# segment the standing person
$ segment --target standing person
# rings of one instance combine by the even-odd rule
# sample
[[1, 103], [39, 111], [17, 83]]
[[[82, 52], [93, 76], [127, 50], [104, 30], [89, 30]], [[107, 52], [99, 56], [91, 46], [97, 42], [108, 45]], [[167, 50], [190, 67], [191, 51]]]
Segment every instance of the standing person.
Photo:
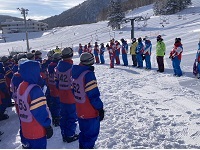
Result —
[[75, 134], [77, 123], [76, 125], [77, 118], [76, 111], [75, 100], [74, 96], [72, 92], [71, 83], [71, 71], [73, 63], [72, 56], [73, 58], [73, 52], [72, 48], [68, 47], [67, 47], [63, 49], [61, 53], [62, 60], [60, 61], [59, 62], [55, 69], [55, 73], [56, 83], [59, 90], [60, 106], [61, 104], [60, 117], [61, 115], [60, 123], [61, 133], [63, 141], [69, 143], [78, 140], [78, 136], [79, 135]]
[[92, 46], [89, 42], [87, 48], [87, 49], [89, 53], [92, 53]]
[[47, 144], [47, 139], [52, 137], [53, 133], [53, 130], [51, 126], [51, 119], [49, 118], [49, 114], [47, 110], [46, 99], [43, 92], [39, 86], [38, 85], [39, 80], [40, 76], [40, 65], [38, 62], [34, 61], [26, 61], [20, 65], [19, 72], [23, 80], [23, 81], [19, 86], [17, 92], [17, 101], [19, 113], [19, 117], [21, 122], [22, 133], [25, 139], [26, 143], [23, 143], [25, 148], [28, 149], [45, 149]]
[[126, 41], [122, 38], [121, 40], [122, 44], [122, 58], [124, 65], [124, 66], [128, 66], [128, 61], [127, 57], [128, 49], [128, 45]]
[[134, 39], [133, 37], [132, 42], [132, 44], [130, 48], [130, 54], [132, 57], [133, 65], [132, 66], [136, 67], [137, 65], [136, 51], [137, 44], [138, 44], [135, 37]]
[[172, 61], [172, 65], [174, 70], [174, 75], [179, 77], [182, 76], [182, 71], [180, 67], [180, 65], [182, 57], [183, 47], [181, 42], [181, 38], [176, 38], [175, 41], [174, 46], [171, 52], [170, 53], [170, 57]]
[[7, 101], [6, 97], [9, 96], [9, 92], [7, 86], [5, 78], [5, 71], [3, 65], [4, 64], [0, 62], [0, 121], [3, 120], [5, 120], [9, 118], [10, 117], [6, 114], [5, 113], [7, 106]]
[[142, 57], [144, 50], [144, 46], [142, 42], [142, 38], [140, 38], [142, 37], [138, 38], [138, 43], [136, 48], [136, 52], [137, 64], [138, 64], [137, 68], [143, 68], [143, 62]]
[[47, 83], [48, 83], [48, 73], [47, 69], [49, 65], [52, 61], [54, 52], [55, 51], [51, 50], [49, 52], [48, 50], [47, 57], [46, 61], [44, 58], [42, 65], [41, 63], [41, 75], [43, 78], [46, 84], [46, 89], [45, 94], [47, 102], [48, 107], [51, 107], [51, 98], [50, 91], [49, 87]]
[[7, 86], [7, 90], [9, 91], [8, 95], [6, 97], [7, 107], [14, 106], [14, 102], [13, 104], [11, 98], [10, 85], [13, 74], [11, 67], [8, 65], [10, 65], [8, 57], [4, 56], [1, 58], [1, 60], [3, 63], [4, 68], [5, 72], [5, 77]]
[[100, 63], [99, 58], [99, 46], [97, 42], [95, 42], [94, 50], [95, 62], [95, 63], [99, 64]]
[[26, 54], [26, 58], [29, 60], [35, 60], [35, 55], [33, 53], [29, 52]]
[[94, 71], [94, 66], [92, 66], [94, 63], [94, 57], [92, 54], [88, 53], [83, 53], [80, 58], [80, 64], [78, 65], [74, 65], [72, 69], [72, 80], [73, 92], [75, 97], [77, 112], [80, 131], [79, 136], [79, 148], [84, 149], [90, 149], [94, 148], [95, 142], [97, 139], [99, 134], [100, 126], [100, 121], [103, 120], [104, 116], [103, 103], [100, 98], [100, 93], [97, 84], [97, 82]]
[[35, 60], [41, 63], [42, 63], [42, 52], [38, 50], [34, 53], [35, 55]]
[[55, 68], [60, 60], [61, 60], [61, 54], [59, 53], [54, 53], [52, 57], [52, 61], [48, 66], [47, 70], [48, 74], [47, 80], [48, 80], [47, 82], [50, 92], [49, 108], [51, 113], [53, 125], [56, 127], [60, 125], [60, 105], [59, 92], [56, 86], [55, 75]]
[[107, 50], [108, 48], [110, 59], [110, 68], [114, 68], [114, 63], [115, 55], [114, 48], [113, 50], [112, 45], [109, 46], [108, 44]]
[[121, 46], [119, 42], [116, 40], [115, 43], [115, 53], [116, 65], [120, 65], [120, 58], [119, 58]]
[[165, 43], [164, 43], [162, 38], [161, 35], [158, 35], [157, 37], [156, 52], [156, 56], [158, 65], [158, 69], [157, 72], [164, 72], [164, 57], [166, 49]]
[[[19, 111], [17, 101], [17, 90], [19, 86], [23, 81], [23, 80], [19, 72], [18, 72], [20, 64], [21, 64], [29, 59], [26, 58], [21, 58], [20, 60], [19, 58], [18, 64], [17, 62], [18, 66], [17, 72], [14, 73], [12, 78], [11, 81], [10, 90], [12, 93], [12, 97], [15, 102], [15, 105], [16, 111], [18, 115], [19, 118], [19, 115]], [[21, 124], [20, 117], [19, 119], [20, 123], [20, 130], [19, 130], [22, 146], [24, 148], [25, 148], [26, 140], [24, 137], [22, 133]]]
[[54, 48], [54, 53], [61, 53], [61, 50], [57, 45], [55, 50]]
[[199, 40], [198, 46], [198, 50], [197, 51], [195, 60], [193, 68], [193, 73], [199, 80], [200, 76], [200, 42]]
[[80, 42], [78, 52], [79, 54], [79, 58], [80, 56], [83, 52], [83, 46], [81, 44]]
[[87, 45], [85, 45], [83, 51], [84, 52], [88, 52], [88, 48]]
[[151, 69], [151, 55], [152, 45], [150, 40], [146, 37], [145, 39], [144, 37], [145, 45], [143, 54], [145, 55], [146, 69], [149, 70]]
[[101, 64], [105, 64], [104, 54], [105, 50], [104, 43], [101, 43], [100, 52], [100, 60]]

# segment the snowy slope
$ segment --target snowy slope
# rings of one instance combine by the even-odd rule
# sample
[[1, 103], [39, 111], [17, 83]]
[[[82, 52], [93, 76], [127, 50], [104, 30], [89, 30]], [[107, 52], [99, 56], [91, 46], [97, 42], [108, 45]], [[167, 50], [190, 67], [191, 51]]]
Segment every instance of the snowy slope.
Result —
[[[164, 23], [164, 28], [160, 23], [160, 16], [153, 16], [152, 5], [136, 9], [128, 14], [127, 17], [131, 17], [141, 15], [146, 16], [148, 12], [149, 18], [147, 27], [138, 30], [138, 24], [135, 22], [135, 37], [143, 37], [147, 36], [151, 39], [153, 46], [151, 61], [153, 70], [148, 71], [131, 67], [132, 63], [130, 54], [128, 57], [129, 63], [129, 67], [117, 66], [113, 69], [109, 69], [109, 60], [108, 53], [105, 54], [106, 61], [106, 65], [95, 65], [98, 84], [101, 94], [101, 98], [104, 103], [105, 111], [105, 118], [101, 123], [101, 128], [99, 137], [96, 143], [96, 148], [160, 148], [179, 148], [183, 149], [188, 148], [200, 148], [200, 133], [199, 129], [200, 125], [200, 81], [195, 78], [192, 73], [192, 67], [194, 60], [200, 35], [199, 24], [200, 26], [200, 4], [199, 0], [193, 0], [193, 6], [175, 15], [168, 16], [169, 20], [169, 24]], [[34, 49], [41, 49], [45, 55], [48, 50], [58, 45], [61, 47], [70, 46], [76, 47], [79, 43], [86, 44], [89, 42], [94, 43], [95, 41], [107, 43], [113, 37], [118, 40], [123, 38], [130, 40], [130, 33], [131, 27], [130, 23], [125, 24], [123, 29], [119, 31], [111, 31], [107, 26], [106, 22], [98, 22], [100, 23], [52, 29], [53, 30], [35, 35], [29, 35], [33, 37], [30, 41], [30, 46]], [[6, 133], [0, 137], [0, 148], [21, 148], [19, 135], [18, 131], [19, 127], [19, 121], [14, 108], [10, 108], [6, 111], [11, 117], [7, 120], [0, 122], [0, 130]], [[173, 76], [173, 70], [171, 65], [171, 61], [168, 57], [169, 53], [173, 46], [173, 42], [176, 37], [181, 37], [184, 49], [181, 65], [184, 75], [178, 78]], [[158, 34], [162, 35], [166, 44], [167, 48], [165, 59], [165, 73], [156, 73], [157, 65], [155, 51], [156, 37]], [[48, 148], [69, 148], [71, 149], [78, 148], [78, 141], [68, 144], [62, 142], [59, 127], [54, 127], [54, 134], [52, 138], [48, 140]], [[7, 49], [18, 48], [25, 50], [26, 46], [26, 41], [14, 41], [21, 38], [25, 35], [20, 35], [7, 35], [12, 42], [0, 44], [0, 55], [8, 54]], [[78, 64], [80, 58], [74, 57], [74, 63]], [[182, 19], [178, 19], [179, 15], [182, 15]]]

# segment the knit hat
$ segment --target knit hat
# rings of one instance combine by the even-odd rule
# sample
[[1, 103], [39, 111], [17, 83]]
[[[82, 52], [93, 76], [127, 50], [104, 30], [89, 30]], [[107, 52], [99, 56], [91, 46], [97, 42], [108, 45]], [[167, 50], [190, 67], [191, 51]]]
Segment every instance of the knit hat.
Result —
[[73, 57], [73, 49], [69, 47], [67, 47], [63, 49], [61, 53], [62, 56], [60, 57], [65, 58], [69, 58]]
[[91, 53], [85, 52], [81, 54], [80, 59], [81, 64], [85, 65], [89, 65], [89, 66], [94, 64], [94, 55]]

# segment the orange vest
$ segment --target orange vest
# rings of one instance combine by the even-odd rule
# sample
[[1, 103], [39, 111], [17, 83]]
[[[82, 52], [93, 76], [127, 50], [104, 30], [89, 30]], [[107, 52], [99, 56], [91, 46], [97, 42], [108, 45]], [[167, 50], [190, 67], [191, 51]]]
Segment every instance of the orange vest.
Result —
[[[46, 131], [44, 127], [40, 125], [34, 117], [32, 114], [31, 118], [32, 116], [32, 121], [30, 122], [25, 122], [21, 121], [22, 132], [24, 137], [28, 139], [38, 139], [46, 136]], [[19, 86], [19, 94], [22, 95], [26, 90], [28, 86], [28, 83], [26, 82], [22, 82]], [[31, 102], [30, 93], [28, 96], [27, 102], [29, 105], [30, 107]]]

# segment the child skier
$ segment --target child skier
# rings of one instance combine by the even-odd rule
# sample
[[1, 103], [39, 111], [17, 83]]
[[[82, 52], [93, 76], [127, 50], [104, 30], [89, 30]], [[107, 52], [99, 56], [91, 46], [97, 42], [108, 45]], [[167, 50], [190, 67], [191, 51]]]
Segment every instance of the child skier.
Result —
[[55, 69], [55, 73], [56, 83], [59, 90], [60, 103], [61, 107], [60, 114], [61, 117], [60, 122], [61, 133], [63, 140], [63, 142], [67, 142], [69, 143], [78, 140], [78, 136], [79, 135], [75, 134], [77, 123], [76, 125], [77, 118], [76, 111], [75, 100], [74, 96], [72, 92], [71, 85], [71, 71], [73, 63], [72, 56], [73, 58], [73, 52], [72, 48], [68, 47], [66, 48], [64, 48], [61, 53], [62, 59], [58, 64]]
[[103, 104], [100, 98], [100, 93], [97, 84], [96, 78], [94, 72], [94, 67], [92, 66], [94, 63], [94, 57], [92, 54], [88, 53], [83, 53], [80, 58], [80, 64], [78, 65], [74, 65], [72, 69], [72, 80], [73, 92], [75, 97], [77, 112], [80, 131], [79, 136], [79, 148], [84, 149], [90, 149], [94, 148], [95, 142], [97, 139], [99, 133], [100, 127], [100, 121], [103, 120], [104, 116]]
[[5, 71], [2, 63], [0, 63], [0, 121], [8, 119], [9, 117], [6, 113], [5, 115], [5, 111], [7, 107], [7, 102], [5, 101], [7, 101], [6, 97], [9, 96], [9, 92], [6, 84], [5, 75]]
[[38, 85], [39, 80], [40, 76], [40, 65], [38, 62], [34, 61], [27, 61], [23, 63], [20, 66], [19, 72], [23, 80], [23, 81], [19, 86], [17, 92], [17, 101], [19, 113], [19, 117], [21, 122], [22, 133], [25, 138], [26, 143], [24, 145], [25, 148], [30, 149], [41, 149], [39, 148], [45, 149], [47, 144], [47, 139], [52, 137], [53, 133], [53, 130], [51, 126], [51, 119], [49, 118], [49, 114], [47, 110], [46, 99], [41, 89]]
[[47, 72], [48, 72], [47, 82], [50, 92], [50, 97], [49, 108], [51, 113], [53, 124], [56, 127], [60, 125], [60, 105], [59, 92], [57, 88], [56, 89], [55, 74], [55, 68], [60, 60], [61, 60], [61, 54], [59, 53], [54, 53], [52, 57], [52, 61], [48, 66]]
[[136, 67], [137, 65], [136, 51], [137, 44], [138, 44], [135, 37], [134, 39], [133, 37], [132, 42], [132, 44], [130, 48], [130, 55], [132, 56], [133, 66]]
[[94, 50], [95, 62], [95, 63], [99, 64], [100, 63], [99, 60], [99, 46], [97, 42], [95, 42]]
[[138, 38], [138, 44], [136, 48], [136, 52], [137, 64], [138, 64], [137, 68], [143, 68], [143, 62], [142, 57], [144, 50], [144, 46], [142, 42], [142, 38], [140, 38], [142, 37]]
[[151, 69], [151, 59], [150, 55], [151, 57], [151, 52], [152, 46], [151, 41], [146, 37], [145, 39], [144, 37], [145, 45], [143, 54], [145, 55], [146, 69], [149, 69], [147, 70]]
[[194, 75], [199, 79], [200, 77], [200, 40], [198, 44], [198, 49], [196, 54], [196, 58], [194, 63], [193, 70]]
[[127, 57], [128, 49], [128, 45], [126, 41], [122, 38], [121, 40], [122, 44], [122, 58], [124, 65], [124, 66], [128, 66], [128, 61]]
[[100, 52], [100, 60], [101, 64], [105, 64], [104, 55], [105, 50], [104, 43], [101, 43]]
[[181, 42], [181, 38], [176, 38], [175, 40], [174, 47], [170, 53], [170, 57], [172, 61], [172, 65], [174, 70], [174, 75], [179, 77], [182, 76], [182, 72], [180, 66], [181, 61], [182, 57], [183, 48]]

